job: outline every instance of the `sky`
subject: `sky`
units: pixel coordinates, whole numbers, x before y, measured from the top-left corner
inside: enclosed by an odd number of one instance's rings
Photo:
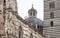
[[[18,12],[20,16],[24,19],[28,17],[28,10],[32,8],[32,3],[35,10],[36,8],[37,12],[37,18],[41,19],[42,21],[44,17],[42,16],[44,15],[43,10],[43,0],[17,0],[18,8]]]

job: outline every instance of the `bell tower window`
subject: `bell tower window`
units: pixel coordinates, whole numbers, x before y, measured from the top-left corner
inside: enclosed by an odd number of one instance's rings
[[[33,12],[34,17],[35,15],[35,13]]]
[[[50,10],[51,8],[55,8],[55,3],[54,2],[50,2],[49,5]]]
[[[53,25],[53,21],[51,21],[50,25],[51,23],[51,28]]]
[[[54,12],[51,12],[50,14],[50,18],[54,18]]]
[[[30,14],[32,17],[32,12]]]

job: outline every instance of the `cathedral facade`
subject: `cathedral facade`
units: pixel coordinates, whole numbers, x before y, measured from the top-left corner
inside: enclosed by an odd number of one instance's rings
[[[60,0],[44,0],[44,34],[46,38],[60,38]]]
[[[21,17],[19,16],[17,11],[18,11],[18,8],[17,8],[17,0],[0,0],[0,38],[44,38],[43,31],[42,30],[43,30],[43,27],[42,27],[42,21],[41,20],[38,20],[38,18],[36,18],[37,11],[33,7],[32,8],[31,10],[29,10],[28,14],[29,14],[29,18],[31,18],[33,20],[34,19],[34,21],[31,22],[31,20],[29,21],[29,19],[25,20],[21,18]],[[35,20],[36,20],[36,21]],[[35,21],[35,22],[34,21]],[[37,23],[38,22],[38,23]]]

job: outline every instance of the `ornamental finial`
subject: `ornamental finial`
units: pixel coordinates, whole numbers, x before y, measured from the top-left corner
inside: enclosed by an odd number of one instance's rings
[[[33,7],[33,2],[32,4],[32,9]]]

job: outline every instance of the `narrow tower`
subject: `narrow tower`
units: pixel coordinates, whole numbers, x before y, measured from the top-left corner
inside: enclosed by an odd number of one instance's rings
[[[44,0],[44,34],[46,37],[47,38],[60,38],[60,0]]]

